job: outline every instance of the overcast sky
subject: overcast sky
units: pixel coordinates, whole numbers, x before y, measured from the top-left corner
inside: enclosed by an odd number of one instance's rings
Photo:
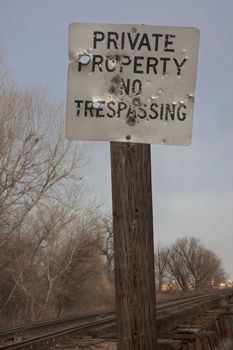
[[[207,247],[219,254],[229,275],[233,278],[233,164],[232,160],[233,138],[233,23],[232,19],[233,7],[233,0],[156,0],[120,0],[116,1],[106,0],[91,1],[71,0],[0,0],[0,47],[4,49],[6,63],[19,86],[27,89],[36,85],[47,88],[52,96],[65,101],[66,97],[68,54],[68,25],[72,22],[127,23],[141,23],[155,25],[198,27],[201,31],[193,130],[192,145],[188,147],[152,145],[152,164],[155,242],[163,245],[172,243],[180,236],[194,236],[201,239]],[[109,142],[94,142],[93,156],[88,183],[96,196],[106,198],[107,208],[111,202]]]

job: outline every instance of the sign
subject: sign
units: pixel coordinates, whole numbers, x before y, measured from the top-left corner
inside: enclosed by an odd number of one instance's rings
[[[189,27],[169,27],[138,25],[102,24],[72,23],[69,28],[69,55],[66,136],[72,140],[97,140],[144,143],[187,145],[191,143],[197,62],[199,39],[199,29]]]

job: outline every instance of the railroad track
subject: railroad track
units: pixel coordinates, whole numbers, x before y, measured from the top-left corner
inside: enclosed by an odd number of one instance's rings
[[[100,311],[92,313],[86,313],[78,315],[73,315],[60,318],[45,320],[47,321],[33,322],[35,323],[26,324],[22,326],[17,326],[13,328],[7,328],[0,330],[0,342],[4,341],[5,339],[13,337],[17,337],[22,334],[39,330],[40,331],[44,329],[48,330],[55,327],[58,328],[68,324],[69,326],[73,323],[77,324],[78,323],[92,321],[108,316],[113,316],[115,311],[109,310],[105,311]]]
[[[61,341],[77,336],[87,335],[89,333],[95,334],[99,332],[103,335],[110,331],[115,335],[115,329],[116,317],[113,311],[105,311],[89,314],[84,314],[76,316],[72,316],[25,325],[22,327],[17,327],[10,329],[5,329],[0,331],[0,350],[15,349],[52,349],[58,346]],[[215,307],[221,300],[230,298],[233,294],[233,289],[210,292],[189,296],[179,298],[175,300],[168,300],[165,302],[160,302],[157,306],[157,324],[159,333],[165,332],[179,324],[197,315],[205,310]]]
[[[217,300],[220,298],[224,298],[232,294],[233,296],[233,289],[225,289],[223,290],[217,290],[210,292],[201,293],[189,295],[188,296],[180,297],[179,298],[160,302],[157,306],[157,311],[162,310],[160,311],[171,310],[172,306],[176,307],[180,306],[184,307],[186,305],[190,306],[190,300],[193,303],[199,302],[207,300],[211,301],[216,299]]]
[[[84,322],[78,325],[68,326],[63,328],[56,331],[51,331],[45,334],[35,336],[25,340],[21,340],[15,343],[9,343],[5,345],[1,345],[0,348],[1,350],[20,349],[33,349],[33,345],[38,346],[36,345],[43,344],[49,348],[51,344],[51,346],[55,345],[56,341],[60,341],[64,337],[70,336],[75,333],[86,331],[94,327],[98,327],[108,325],[112,323],[110,322],[115,322],[116,318],[115,316],[112,317],[108,316],[105,320],[89,321]]]

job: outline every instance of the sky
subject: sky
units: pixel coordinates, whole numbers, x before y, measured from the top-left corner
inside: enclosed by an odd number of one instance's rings
[[[200,41],[193,126],[192,146],[152,145],[152,171],[155,245],[167,245],[172,243],[180,236],[194,236],[202,240],[206,247],[213,250],[222,258],[224,266],[230,277],[233,278],[233,164],[232,160],[233,138],[233,90],[232,86],[233,76],[233,23],[232,19],[233,7],[233,0],[156,0],[132,0],[122,1],[100,0],[96,1],[66,0],[0,0],[0,46],[3,50],[6,64],[19,86],[25,89],[37,86],[47,89],[51,97],[65,102],[67,85],[68,47],[68,27],[71,22],[145,24],[167,26],[180,26],[197,27],[200,31]],[[93,152],[87,182],[94,195],[105,200],[106,209],[111,207],[111,181],[109,147],[109,142],[92,142]]]

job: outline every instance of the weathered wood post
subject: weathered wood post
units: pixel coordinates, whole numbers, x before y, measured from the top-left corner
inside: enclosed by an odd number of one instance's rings
[[[154,270],[153,222],[152,205],[151,172],[150,144],[121,143],[111,142],[112,191],[115,262],[116,306],[118,337],[118,350],[157,350],[155,285]]]

